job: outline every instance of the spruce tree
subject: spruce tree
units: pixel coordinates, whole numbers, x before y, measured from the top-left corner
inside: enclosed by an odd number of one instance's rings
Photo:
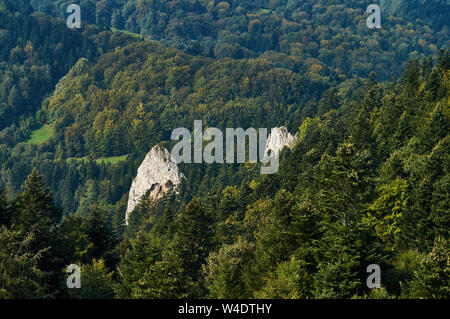
[[[89,240],[93,243],[92,257],[98,259],[105,258],[106,265],[110,267],[114,265],[117,261],[113,250],[118,241],[116,236],[112,229],[111,225],[105,211],[100,208],[95,204],[90,210],[86,222],[86,230]]]
[[[139,232],[134,240],[131,240],[131,247],[126,253],[119,265],[118,272],[121,284],[115,288],[118,298],[183,298],[187,296],[187,291],[191,291],[183,279],[183,271],[180,258],[177,256],[168,242],[156,236],[153,232],[149,233]]]
[[[31,246],[34,240],[32,232],[24,238],[18,231],[12,231],[4,226],[0,226],[0,299],[5,299],[16,298],[20,299],[27,298],[42,298],[46,295],[45,290],[44,274],[37,264],[42,257],[43,251],[31,252]]]
[[[53,227],[57,225],[61,219],[62,211],[54,205],[53,196],[50,191],[45,185],[42,177],[36,167],[28,177],[23,187],[23,191],[19,194],[14,203],[15,214],[14,221],[21,230],[25,231],[29,231],[32,226],[37,224],[49,227]]]
[[[188,286],[197,282],[200,277],[202,264],[204,264],[212,246],[211,220],[199,198],[194,198],[187,206],[176,221],[176,233],[173,240],[173,247],[175,255],[181,259],[184,273],[183,280],[185,280]],[[196,296],[196,294],[201,293],[202,287],[197,287],[192,296]]]
[[[23,238],[27,238],[31,233],[34,237],[30,240],[29,251],[32,255],[42,251],[42,255],[37,264],[38,268],[45,273],[48,286],[47,294],[52,295],[58,295],[58,283],[63,279],[61,271],[64,267],[61,257],[56,250],[57,230],[57,226],[60,222],[62,211],[54,205],[53,196],[49,190],[45,185],[41,175],[35,168],[24,183],[23,190],[17,197],[13,204],[14,214],[13,223]]]

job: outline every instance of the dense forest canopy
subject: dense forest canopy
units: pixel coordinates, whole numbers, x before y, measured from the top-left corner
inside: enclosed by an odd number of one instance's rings
[[[54,90],[55,85],[74,65],[82,56],[95,61],[101,54],[112,50],[116,47],[130,42],[134,39],[121,34],[115,34],[95,32],[94,28],[90,27],[80,32],[73,32],[67,28],[62,28],[62,21],[28,10],[27,14],[17,14],[17,3],[0,1],[0,131],[13,124],[17,125],[20,119],[27,122],[27,116],[35,114],[40,108],[43,99]],[[0,137],[2,143],[16,143],[24,133],[10,128],[7,137]],[[8,12],[6,4],[10,4],[11,11]]]
[[[123,0],[81,0],[85,22],[108,28],[115,28],[145,35],[149,39],[158,40],[167,45],[181,49],[191,53],[217,57],[249,58],[272,52],[294,59],[300,57],[322,68],[329,68],[342,75],[367,77],[372,71],[376,72],[377,79],[384,80],[400,75],[402,64],[409,59],[420,58],[434,54],[441,48],[448,46],[450,3],[446,0],[425,1],[421,0],[386,0],[382,2],[382,28],[376,31],[366,28],[367,5],[378,1],[356,0],[349,1],[327,0],[290,1],[286,0],[240,0],[231,1],[191,0],[187,1],[141,0],[137,1]],[[64,17],[69,0],[32,0],[31,4],[38,10],[57,16]]]
[[[449,142],[450,104],[449,2],[445,0],[382,0],[382,29],[370,30],[366,25],[368,1],[303,0],[239,1],[81,0],[83,28],[70,31],[65,23],[67,5],[74,1],[58,0],[0,0],[0,298],[449,298],[450,208]],[[258,165],[182,164],[183,182],[157,201],[145,197],[124,224],[128,193],[137,168],[149,150],[157,144],[171,148],[170,132],[179,126],[191,129],[194,121],[201,119],[205,127],[287,127],[298,139],[293,147],[282,152],[279,173],[261,177]],[[70,264],[80,264],[83,281],[82,289],[67,290],[65,268]],[[378,264],[382,270],[382,288],[371,290],[366,286],[367,265]]]

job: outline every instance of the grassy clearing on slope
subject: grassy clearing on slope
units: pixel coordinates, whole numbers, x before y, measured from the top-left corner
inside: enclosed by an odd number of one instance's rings
[[[121,162],[126,161],[128,155],[122,155],[124,156],[106,157],[102,157],[95,160],[97,164],[105,163],[106,164],[115,164]],[[72,160],[78,161],[82,161],[86,162],[90,160],[89,159],[88,157],[84,157],[82,158],[70,158],[66,159],[69,161]]]
[[[141,40],[145,38],[142,35],[125,30],[121,30],[113,27],[110,29],[114,32],[120,32],[131,36],[135,38],[141,39]]]
[[[29,143],[36,144],[41,144],[47,141],[52,137],[54,133],[52,127],[49,125],[45,125],[40,128],[31,132],[31,136],[27,142]]]

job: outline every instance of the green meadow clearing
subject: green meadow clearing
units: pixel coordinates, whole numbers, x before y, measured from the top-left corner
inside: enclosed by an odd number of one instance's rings
[[[45,125],[40,128],[33,131],[32,130],[29,140],[26,142],[30,143],[35,144],[40,144],[44,143],[52,137],[54,133],[53,128],[49,125]]]
[[[142,35],[125,30],[123,30],[112,27],[111,30],[111,31],[116,32],[120,32],[131,36],[138,39],[144,39],[144,37]]]
[[[124,156],[105,157],[103,157],[96,159],[95,160],[97,164],[105,163],[106,164],[115,164],[121,162],[126,161],[128,155],[122,155]],[[75,160],[76,161],[85,161],[85,162],[89,161],[89,158],[88,157],[85,157],[81,158],[68,158],[67,161]]]

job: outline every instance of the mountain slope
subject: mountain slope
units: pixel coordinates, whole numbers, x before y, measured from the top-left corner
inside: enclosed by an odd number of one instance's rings
[[[58,80],[68,72],[79,58],[86,57],[94,61],[99,55],[112,49],[116,46],[131,42],[132,38],[118,34],[114,35],[105,33],[101,35],[92,28],[87,28],[82,32],[75,32],[66,28],[62,21],[37,13],[32,12],[31,7],[25,12],[16,7],[17,3],[1,0],[0,6],[0,131],[12,124],[18,125],[21,118],[26,118],[38,111],[41,106],[42,101],[53,89]],[[0,137],[0,143],[13,144],[24,137],[25,131],[15,132],[11,131],[4,136]],[[8,5],[11,11],[4,5],[10,3],[14,5]]]
[[[294,59],[299,56],[313,61],[323,67],[328,67],[345,76],[367,76],[374,70],[379,80],[387,80],[391,77],[400,75],[402,66],[409,58],[419,58],[437,53],[440,48],[447,48],[449,44],[450,3],[446,0],[417,0],[413,1],[399,0],[387,0],[383,2],[382,28],[377,30],[369,30],[366,25],[367,16],[366,9],[370,2],[365,0],[339,1],[335,0],[275,1],[234,0],[226,1],[193,0],[185,1],[164,1],[160,0],[144,1],[104,0],[97,2],[90,0],[82,0],[81,4],[86,22],[96,24],[100,27],[123,29],[144,35],[149,39],[157,40],[167,45],[192,53],[218,57],[231,57],[236,58],[255,57],[270,51],[280,52]],[[50,1],[41,0],[32,2],[36,9],[57,16],[64,17],[66,8],[70,1],[66,0]]]

